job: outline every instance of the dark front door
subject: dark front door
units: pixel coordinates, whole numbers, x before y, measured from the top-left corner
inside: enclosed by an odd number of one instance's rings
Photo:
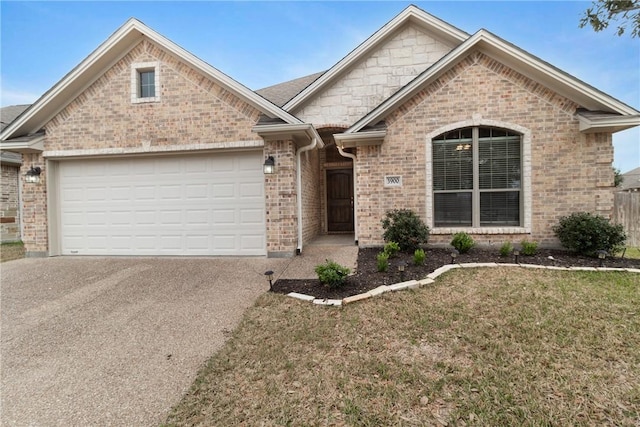
[[[354,201],[353,186],[353,174],[352,169],[341,169],[337,170],[326,170],[327,184],[327,210],[328,232],[354,232],[354,210],[353,205]]]

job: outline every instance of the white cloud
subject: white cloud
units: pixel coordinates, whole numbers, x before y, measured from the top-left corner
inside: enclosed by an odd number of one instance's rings
[[[42,94],[38,93],[38,94],[28,91],[18,90],[11,88],[7,88],[3,86],[0,89],[0,106],[4,107],[12,105],[29,104],[34,103]]]

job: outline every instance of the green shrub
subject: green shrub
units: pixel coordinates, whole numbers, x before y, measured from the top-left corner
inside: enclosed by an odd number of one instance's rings
[[[535,255],[537,251],[538,243],[534,241],[530,242],[525,239],[521,243],[521,254],[527,256],[531,256]]]
[[[423,265],[426,259],[426,255],[424,250],[419,248],[414,251],[413,260],[414,265]]]
[[[379,252],[377,256],[377,271],[380,272],[387,272],[389,267],[389,255],[385,252]]]
[[[512,253],[513,249],[513,245],[509,242],[508,241],[503,244],[502,245],[499,250],[499,253],[501,257],[507,257]]]
[[[469,251],[475,244],[475,243],[471,236],[464,232],[457,232],[453,237],[451,244],[454,248],[458,250],[461,254]]]
[[[385,218],[381,221],[384,230],[383,237],[386,242],[396,242],[402,251],[409,252],[413,251],[418,248],[423,244],[427,243],[429,235],[429,229],[426,225],[412,210],[406,209],[398,209],[387,212]]]
[[[565,248],[583,255],[595,256],[597,250],[604,250],[611,254],[618,252],[623,248],[627,237],[621,224],[612,224],[605,217],[585,212],[577,212],[559,219],[559,223],[553,227],[553,231]]]
[[[350,273],[350,269],[330,260],[326,260],[326,264],[321,264],[315,267],[315,271],[321,283],[331,288],[339,287],[344,284],[346,277]]]
[[[387,254],[389,258],[394,258],[400,250],[400,249],[399,245],[395,242],[392,241],[385,244],[384,249],[384,253],[386,253]]]

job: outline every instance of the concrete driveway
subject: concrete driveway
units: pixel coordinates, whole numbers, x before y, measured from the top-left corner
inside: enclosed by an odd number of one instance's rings
[[[45,259],[25,259],[1,264],[1,408],[1,424],[9,426],[88,426],[92,425],[145,426],[158,425],[191,385],[198,369],[221,346],[239,321],[243,312],[269,286],[263,274],[265,270],[285,271],[290,260],[257,258],[99,258],[58,257]]]

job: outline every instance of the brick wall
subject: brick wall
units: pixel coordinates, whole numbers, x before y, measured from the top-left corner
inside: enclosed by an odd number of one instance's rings
[[[547,246],[558,245],[551,229],[559,217],[575,211],[587,211],[610,215],[613,197],[613,175],[611,167],[613,156],[611,136],[604,134],[580,134],[574,112],[579,106],[484,55],[472,53],[449,71],[421,91],[386,118],[388,133],[382,146],[359,148],[357,167],[359,238],[361,245],[373,245],[382,244],[380,221],[386,210],[403,207],[415,210],[427,223],[431,223],[431,212],[427,212],[425,200],[431,189],[425,189],[427,152],[425,145],[428,134],[453,123],[477,123],[490,122],[509,123],[530,131],[531,192],[530,233],[514,234],[496,234],[496,229],[473,236],[480,243],[500,244],[506,240],[519,241],[526,237]],[[403,186],[399,188],[383,188],[384,175],[402,175]],[[451,233],[431,236],[431,243],[449,243]]]
[[[270,155],[274,157],[276,164],[275,174],[265,175],[265,190],[267,241],[267,255],[277,257],[294,255],[297,247],[297,218],[296,167],[295,145],[292,141],[284,140],[270,140],[265,142],[264,153],[265,158]]]
[[[1,167],[1,191],[0,202],[1,206],[0,213],[0,233],[2,242],[12,242],[21,240],[20,223],[19,194],[19,166],[2,164]]]
[[[254,145],[260,138],[250,130],[258,120],[260,112],[225,89],[149,41],[144,39],[51,120],[46,125],[45,153],[54,152],[58,155],[70,150],[83,150],[86,155],[97,154],[109,149],[137,149],[143,151],[152,151],[166,148],[179,149],[183,144],[188,150],[199,144],[210,146],[214,143],[228,143],[232,146],[240,146],[247,141]],[[48,251],[46,204],[46,179],[43,171],[40,184],[24,185],[24,241],[27,252],[42,253]],[[132,67],[140,63],[156,63],[158,68],[159,85],[156,89],[158,102],[132,103]],[[44,168],[44,159],[26,155],[22,175],[33,164]]]
[[[100,149],[111,147],[144,147],[148,149],[158,146],[256,140],[257,136],[251,132],[251,127],[257,122],[260,112],[200,73],[184,64],[149,41],[144,41],[139,44],[73,101],[46,125],[46,135],[45,150]],[[156,89],[160,102],[131,103],[131,72],[133,64],[157,62],[160,86]]]
[[[437,61],[451,50],[455,46],[449,46],[435,39],[412,24],[407,24],[359,63],[354,66],[344,75],[322,92],[322,94],[297,110],[292,112],[298,117],[317,126],[332,124],[349,126]]]
[[[319,150],[315,149],[301,154],[302,186],[302,209],[303,241],[304,245],[321,233],[321,228],[322,224],[321,220],[322,216],[321,205],[321,189],[319,183],[320,174],[319,155]]]
[[[45,163],[44,160],[40,154],[23,154],[23,163],[20,173],[22,181],[22,196],[23,234],[22,239],[24,243],[27,256],[38,256],[45,255],[48,249],[47,198],[47,183]],[[24,176],[31,167],[40,167],[42,170],[39,183],[24,183]]]

